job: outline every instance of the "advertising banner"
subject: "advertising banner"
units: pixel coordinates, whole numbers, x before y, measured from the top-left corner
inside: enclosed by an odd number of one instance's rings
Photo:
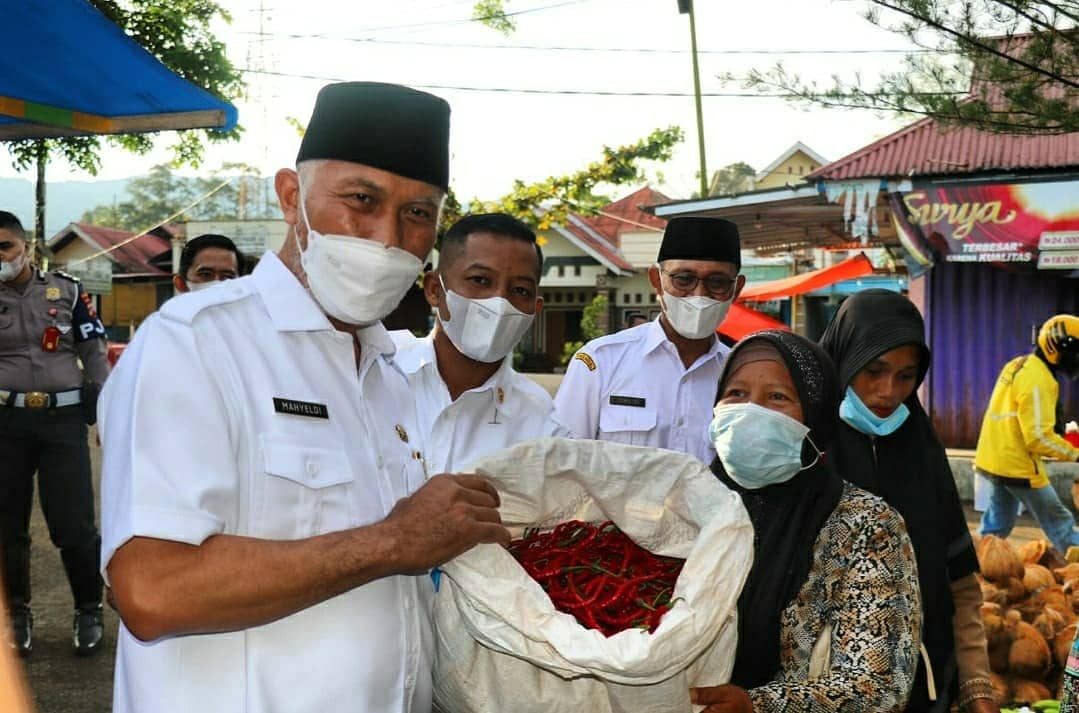
[[[910,191],[889,193],[893,221],[900,240],[915,262],[926,267],[941,262],[989,263],[1027,270],[1079,270],[1079,180],[1005,184],[915,184]]]

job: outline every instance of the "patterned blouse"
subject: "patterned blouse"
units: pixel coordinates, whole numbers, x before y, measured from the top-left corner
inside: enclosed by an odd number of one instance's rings
[[[901,517],[881,499],[847,483],[842,496],[815,543],[813,565],[801,591],[781,615],[781,672],[775,681],[748,692],[757,713],[902,711],[912,686],[920,650],[921,608],[914,552]],[[810,678],[810,657],[822,633],[830,625],[830,666],[818,677]]]

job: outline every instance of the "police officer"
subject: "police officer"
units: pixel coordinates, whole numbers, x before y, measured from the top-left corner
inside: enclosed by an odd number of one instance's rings
[[[14,630],[13,646],[25,657],[32,649],[29,523],[35,475],[37,471],[41,503],[52,541],[59,549],[75,602],[73,647],[79,655],[91,655],[100,649],[103,637],[102,584],[98,569],[100,537],[94,521],[94,501],[87,435],[97,393],[109,373],[104,328],[77,280],[60,272],[42,272],[30,262],[26,233],[15,215],[0,210],[0,451],[4,465],[0,472],[0,544],[5,588]]]
[[[720,219],[689,217],[672,219],[666,227],[656,261],[647,274],[663,311],[655,321],[592,340],[573,356],[555,399],[556,417],[577,436],[686,452],[709,464],[716,454],[708,436],[717,385],[729,349],[719,341],[715,332],[744,285],[744,276],[740,275],[740,242],[736,224]]]
[[[214,234],[203,234],[192,239],[185,244],[180,256],[179,273],[173,276],[173,285],[179,294],[196,291],[213,286],[218,282],[234,279],[240,276],[243,265],[243,256],[232,240],[225,236]]]

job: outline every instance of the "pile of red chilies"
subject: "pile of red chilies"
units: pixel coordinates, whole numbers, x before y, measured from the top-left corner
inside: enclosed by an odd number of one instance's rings
[[[526,530],[522,539],[512,541],[508,549],[529,575],[539,583],[549,596],[557,610],[574,615],[583,626],[600,631],[606,636],[634,627],[654,632],[664,614],[672,605],[673,590],[684,560],[654,555],[637,545],[611,522],[596,525],[574,520],[559,525],[549,532],[541,534],[536,530]]]

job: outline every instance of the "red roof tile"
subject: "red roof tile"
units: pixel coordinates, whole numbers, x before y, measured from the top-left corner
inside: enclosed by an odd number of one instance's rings
[[[612,243],[610,237],[602,235],[589,225],[587,225],[585,220],[579,216],[571,215],[569,220],[563,227],[583,243],[607,260],[610,264],[625,272],[634,272],[633,266],[622,256],[617,246]]]
[[[966,175],[984,172],[1068,168],[1079,166],[1079,133],[1035,136],[988,133],[967,127],[962,128],[944,127],[931,118],[925,118],[821,168],[809,174],[811,178],[832,180],[879,177],[883,178],[940,175]]]
[[[148,233],[112,251],[110,255],[116,262],[130,272],[162,274],[168,274],[148,263],[150,259],[171,247],[169,240],[154,233]],[[92,240],[102,249],[108,249],[120,244],[132,237],[134,233],[123,230],[80,223],[75,223],[75,227]],[[169,233],[174,232],[170,228]]]
[[[616,246],[620,246],[620,237],[623,232],[632,232],[651,229],[662,231],[665,227],[666,221],[644,211],[643,207],[670,202],[670,198],[646,186],[604,207],[598,215],[578,216],[595,230],[605,236]]]

